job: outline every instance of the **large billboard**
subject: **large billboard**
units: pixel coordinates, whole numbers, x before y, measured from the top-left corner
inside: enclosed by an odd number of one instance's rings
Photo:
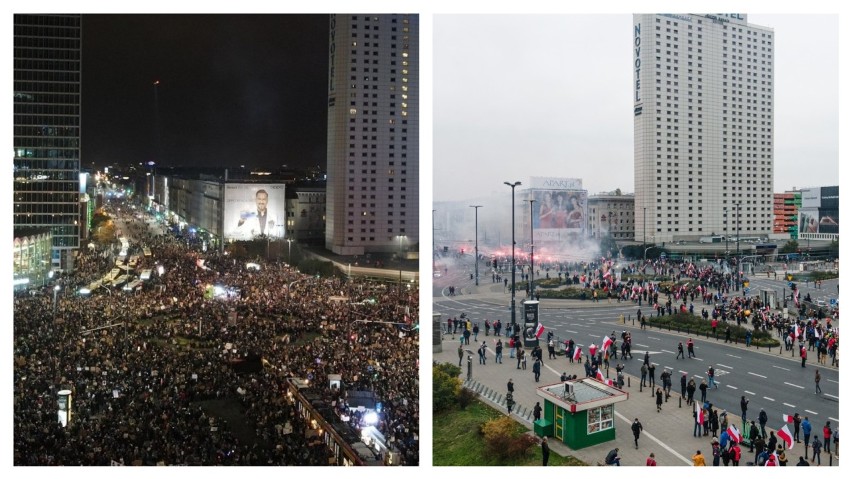
[[[226,183],[225,187],[223,220],[224,224],[224,236],[226,240],[249,240],[260,237],[284,238],[286,230],[286,209],[285,184]]]
[[[566,190],[532,189],[531,194],[534,204],[532,222],[534,238],[534,242],[563,241],[568,240],[571,235],[585,235],[587,224],[587,190]]]
[[[839,186],[802,189],[802,207],[799,211],[799,233],[839,234]]]

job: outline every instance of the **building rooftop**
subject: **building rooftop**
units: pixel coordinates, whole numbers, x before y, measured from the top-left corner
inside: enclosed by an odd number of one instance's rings
[[[540,387],[537,391],[537,395],[572,411],[579,411],[623,401],[628,400],[628,393],[594,379],[584,378],[576,380],[567,381]]]

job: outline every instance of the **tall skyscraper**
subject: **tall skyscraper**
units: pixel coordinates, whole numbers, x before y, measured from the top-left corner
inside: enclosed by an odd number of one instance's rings
[[[328,96],[327,187],[326,248],[338,254],[356,255],[372,252],[394,252],[412,247],[418,242],[419,228],[419,60],[419,23],[417,15],[399,14],[374,15],[368,14],[330,15]]]
[[[773,173],[774,32],[770,28],[749,24],[744,14],[636,14],[633,18],[635,221],[636,240],[659,242],[724,234],[726,227],[730,235],[735,235],[738,209],[740,237],[766,235],[772,232]]]
[[[38,15],[16,14],[14,18],[14,225],[14,229],[51,229],[53,238],[52,264],[56,267],[73,269],[73,251],[79,247],[80,235],[80,180],[81,42],[81,15]]]

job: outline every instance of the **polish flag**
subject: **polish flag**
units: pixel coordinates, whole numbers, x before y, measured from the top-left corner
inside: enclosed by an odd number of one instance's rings
[[[535,336],[538,340],[543,333],[545,329],[543,325],[540,323],[539,323],[536,329]]]
[[[575,348],[573,358],[576,361],[580,361],[582,356],[582,348],[578,346],[575,346]]]
[[[737,443],[742,442],[742,437],[739,430],[737,429],[735,425],[731,424],[730,424],[728,428],[728,432],[731,438]]]
[[[615,385],[614,381],[613,379],[609,379],[605,381],[605,384],[611,387],[614,387]]]
[[[602,382],[605,382],[605,379],[603,374],[599,368],[596,375],[596,379]]]
[[[794,339],[798,338],[800,336],[801,332],[798,324],[795,324],[794,329]]]
[[[597,346],[593,343],[591,345],[590,343],[589,349],[590,355],[593,356],[595,355],[597,350]]]
[[[782,414],[783,418],[783,420],[787,423],[793,423],[794,421],[794,417],[786,414]]]
[[[613,343],[612,339],[608,336],[605,335],[603,339],[601,349],[605,351],[609,349],[610,345]]]
[[[781,439],[787,443],[787,449],[793,449],[793,439],[791,434],[786,424],[782,428],[777,431],[777,436]]]
[[[696,422],[698,424],[703,424],[704,420],[704,410],[700,405],[699,407],[698,401],[694,402],[694,406]]]

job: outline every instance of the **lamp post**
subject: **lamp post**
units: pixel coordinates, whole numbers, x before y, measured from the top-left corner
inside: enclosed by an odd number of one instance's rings
[[[530,276],[528,281],[530,293],[530,300],[533,300],[535,298],[534,293],[534,280],[535,276],[534,271],[534,248],[533,225],[533,203],[535,202],[534,198],[526,201],[530,202],[530,238],[531,242],[530,265]]]
[[[482,207],[482,205],[470,205],[470,207],[475,209],[475,271],[475,285],[478,286],[479,284],[478,261],[478,208]],[[433,259],[434,257],[434,249],[433,251]]]
[[[403,238],[407,237],[404,235],[398,235],[399,243],[399,281],[398,285],[400,293],[401,295],[402,291],[401,285],[402,273],[401,275],[402,269],[402,244]]]
[[[729,238],[728,234],[727,207],[723,208],[723,209],[725,221],[725,241],[726,239],[725,258],[727,262],[728,252],[728,244]]]
[[[57,304],[57,296],[60,289],[61,289],[59,285],[55,285],[53,291],[54,289],[53,302],[53,311],[54,315],[56,314]]]
[[[646,242],[646,207],[643,207],[643,248]]]
[[[515,208],[514,199],[515,187],[521,185],[520,181],[513,182],[515,183],[505,182],[503,183],[512,189],[512,258],[511,269],[512,267],[511,276],[512,281],[511,300],[511,326],[514,332],[516,324],[515,297],[515,218]]]
[[[736,212],[737,216],[736,223],[736,242],[737,250],[736,254],[737,262],[737,270],[738,274],[735,282],[735,286],[737,292],[740,288],[740,277],[739,273],[741,266],[740,264],[739,253],[740,234],[739,229],[739,221],[740,217],[739,212],[740,203],[736,203]]]
[[[286,240],[288,244],[288,264],[292,265],[291,264],[291,245],[292,239],[287,238],[289,239]]]

